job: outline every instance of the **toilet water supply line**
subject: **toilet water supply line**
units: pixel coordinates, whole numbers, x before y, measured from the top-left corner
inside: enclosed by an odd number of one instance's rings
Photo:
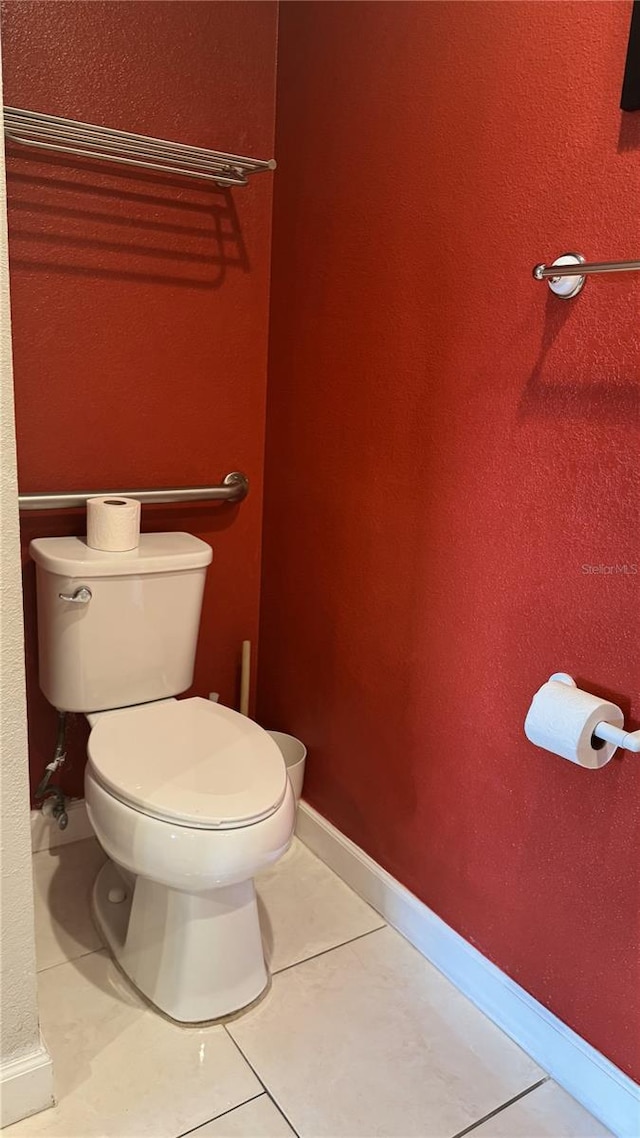
[[[56,743],[53,758],[45,768],[44,774],[35,792],[35,800],[42,800],[41,809],[43,813],[49,813],[57,822],[60,829],[64,830],[68,823],[68,816],[66,810],[66,798],[61,788],[51,783],[51,778],[66,761],[66,735],[68,719],[68,713],[64,711],[58,711],[58,723]],[[56,799],[51,807],[48,802],[52,798]]]

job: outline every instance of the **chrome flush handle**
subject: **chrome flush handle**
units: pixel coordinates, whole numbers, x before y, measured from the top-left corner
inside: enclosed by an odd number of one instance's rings
[[[81,604],[88,604],[92,598],[92,591],[88,586],[82,585],[74,590],[73,594],[61,593],[59,594],[59,598],[66,602]]]

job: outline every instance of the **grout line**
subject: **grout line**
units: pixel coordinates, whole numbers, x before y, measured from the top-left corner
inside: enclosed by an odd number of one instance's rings
[[[63,965],[71,963],[84,958],[97,952],[102,952],[105,950],[106,946],[102,943],[95,948],[71,957],[67,957],[53,964],[45,966],[41,968],[36,967],[36,975],[40,975],[55,968],[61,967]]]
[[[376,932],[381,931],[388,926],[385,923],[377,927],[338,943],[293,963],[282,967],[276,970],[271,970],[271,975],[276,976],[310,961],[318,958],[336,950],[337,949],[356,942]]]
[[[274,1107],[282,1117],[296,1138],[300,1138],[298,1131],[297,1132],[288,1116],[276,1100],[269,1090],[265,1087],[265,1092],[267,1096],[272,1103]]]
[[[228,1025],[226,1023],[222,1025],[228,1036],[244,1061],[249,1067],[264,1089],[264,1092],[289,1126],[296,1138],[300,1138],[300,1136],[293,1126],[288,1116],[283,1108],[278,1102],[261,1077],[258,1072],[242,1049],[240,1045],[228,1029]]]
[[[255,1068],[244,1053],[236,1040],[228,1029],[228,1025],[226,1023],[222,1023],[221,1025],[236,1049],[249,1067],[254,1075],[258,1080],[262,1088],[264,1093],[268,1093],[266,1085],[259,1075]]]
[[[384,921],[381,925],[324,949],[276,970],[270,970],[270,975],[275,976],[297,967],[307,962],[318,958],[347,945],[354,943],[388,927]],[[67,957],[53,964],[40,968],[36,968],[37,975],[61,966],[84,958],[97,952],[109,952],[108,947],[103,942],[94,948],[72,957]]]
[[[194,1133],[209,1123],[216,1121],[252,1102],[264,1096],[266,1092],[261,1091],[247,1099],[213,1117],[204,1120],[196,1126],[181,1134],[176,1138],[186,1138],[186,1136]]]
[[[505,1102],[476,1121],[452,1136],[452,1138],[462,1138],[466,1135],[475,1130],[484,1123],[502,1112],[509,1107],[541,1086],[549,1080],[549,1076],[546,1076],[537,1082]]]

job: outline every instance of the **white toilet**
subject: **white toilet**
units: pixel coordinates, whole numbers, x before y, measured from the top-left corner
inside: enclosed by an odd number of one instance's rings
[[[94,913],[105,940],[124,972],[154,1005],[176,1021],[193,1023],[229,1015],[256,999],[268,984],[253,876],[285,853],[294,832],[295,801],[281,752],[270,736],[249,718],[203,698],[174,699],[191,685],[206,569],[212,558],[211,547],[188,533],[142,534],[139,547],[123,554],[90,549],[82,538],[72,537],[36,539],[29,548],[37,567],[40,688],[58,710],[84,712],[91,725],[85,781],[86,805],[91,824],[110,861],[101,869],[94,887]]]

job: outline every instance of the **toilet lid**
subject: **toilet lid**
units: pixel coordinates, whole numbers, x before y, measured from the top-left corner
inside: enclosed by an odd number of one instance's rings
[[[161,702],[121,710],[102,715],[89,735],[88,752],[91,766],[101,784],[118,798],[146,814],[185,825],[200,828],[232,828],[256,822],[272,813],[284,799],[287,781],[286,767],[280,750],[267,733],[249,718],[211,701],[199,698]]]

